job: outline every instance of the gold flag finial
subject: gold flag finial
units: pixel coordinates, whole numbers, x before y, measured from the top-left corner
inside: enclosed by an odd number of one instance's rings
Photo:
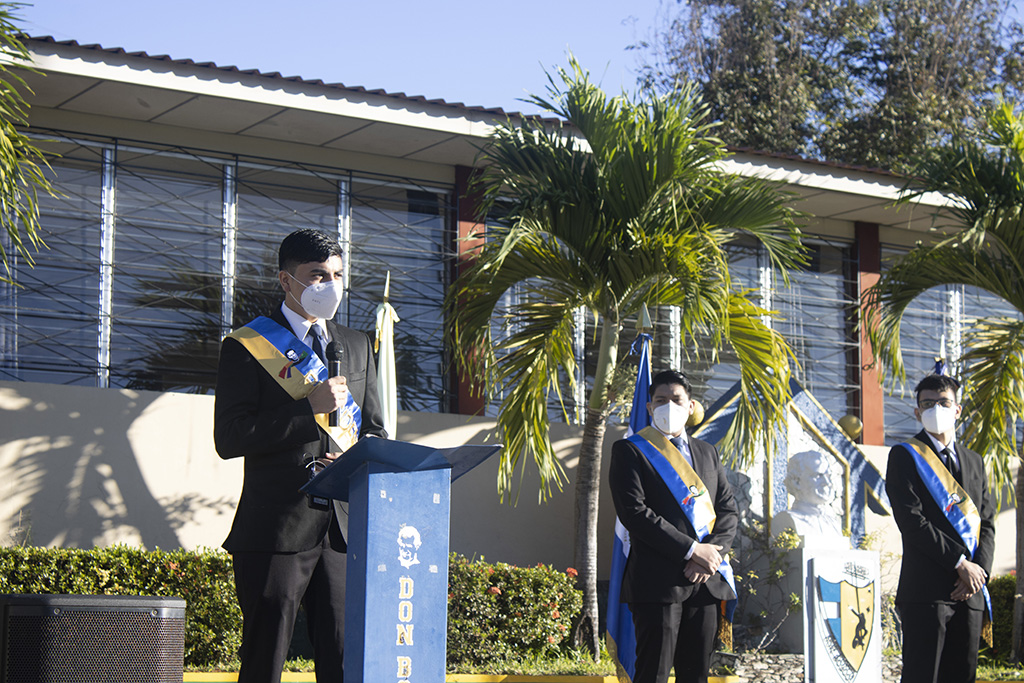
[[[638,333],[651,332],[654,327],[650,317],[649,311],[646,303],[643,303],[639,317],[638,315],[636,326]]]

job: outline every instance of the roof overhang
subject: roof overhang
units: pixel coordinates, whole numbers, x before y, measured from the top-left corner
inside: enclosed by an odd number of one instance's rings
[[[167,58],[46,39],[28,39],[26,43],[37,73],[22,74],[33,93],[30,97],[32,108],[245,137],[251,140],[283,143],[453,167],[474,165],[477,152],[498,123],[525,118],[519,114],[315,81]],[[821,221],[866,222],[918,234],[936,226],[935,211],[949,202],[942,195],[930,194],[897,208],[895,202],[905,181],[891,174],[831,164],[741,151],[726,162],[726,169],[743,175],[763,177],[783,182],[802,199],[797,208]],[[554,119],[542,119],[558,126]]]
[[[472,165],[480,142],[486,139],[498,118],[497,114],[440,103],[301,80],[39,40],[27,42],[34,66],[40,73],[22,74],[33,93],[29,101],[35,107],[193,129],[448,165]]]

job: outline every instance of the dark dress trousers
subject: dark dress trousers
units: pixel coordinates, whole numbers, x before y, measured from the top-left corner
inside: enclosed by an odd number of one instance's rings
[[[217,452],[224,459],[244,457],[244,480],[232,527],[223,547],[233,555],[238,596],[243,615],[240,682],[279,681],[300,602],[306,609],[318,680],[342,681],[342,666],[346,513],[338,503],[328,510],[311,509],[299,488],[308,480],[307,461],[325,454],[327,441],[317,426],[308,399],[294,400],[238,341],[228,338],[222,344],[216,389],[214,435]],[[384,435],[370,341],[366,334],[327,322],[329,339],[340,343],[343,350],[342,371],[351,393],[362,412],[360,435]],[[279,308],[269,316],[291,334],[291,327]]]
[[[669,669],[674,665],[679,683],[706,681],[717,623],[717,601],[736,597],[724,579],[717,571],[702,587],[685,578],[686,554],[696,539],[695,531],[667,486],[644,455],[629,440],[620,440],[613,444],[609,480],[614,505],[620,521],[629,533],[630,547],[621,594],[622,601],[630,604],[636,630],[637,652],[635,683],[661,683],[667,679]],[[716,448],[707,442],[690,437],[689,443],[694,469],[707,488],[716,512],[716,525],[704,542],[721,545],[723,556],[730,551],[738,526],[739,518],[734,498]]]
[[[955,567],[961,555],[981,566],[987,574],[991,571],[994,548],[994,500],[989,490],[982,457],[957,443],[955,449],[960,471],[960,483],[977,507],[981,518],[978,545],[973,556],[924,485],[910,453],[901,446],[892,447],[889,454],[886,477],[886,487],[895,520],[901,532],[903,547],[902,564],[896,598],[903,628],[903,682],[947,682],[974,681],[980,633],[985,602],[981,591],[966,601],[953,601],[950,597],[958,577]],[[925,431],[914,437],[934,452],[933,444]]]

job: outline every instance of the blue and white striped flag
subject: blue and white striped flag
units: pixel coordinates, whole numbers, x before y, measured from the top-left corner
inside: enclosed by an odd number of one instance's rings
[[[628,533],[616,517],[608,603],[607,626],[607,646],[616,664],[617,674],[621,683],[632,681],[635,671],[635,634],[631,613],[627,604],[620,602],[621,589],[629,547]],[[650,334],[642,333],[633,341],[630,354],[636,354],[639,350],[640,360],[626,437],[650,425],[650,417],[646,408],[648,402],[651,377],[650,349],[653,338]]]

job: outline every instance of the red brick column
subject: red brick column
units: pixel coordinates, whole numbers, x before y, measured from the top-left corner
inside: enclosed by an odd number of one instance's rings
[[[470,183],[475,169],[464,166],[455,166],[456,224],[454,249],[456,254],[453,266],[453,281],[462,273],[475,257],[475,252],[483,245],[485,224],[480,220],[480,197],[470,191]],[[483,394],[472,394],[464,369],[453,365],[450,378],[453,388],[454,404],[451,408],[454,413],[470,415],[483,413],[485,405]]]
[[[859,332],[860,342],[860,385],[859,396],[860,416],[864,426],[861,441],[864,445],[884,445],[884,394],[880,381],[880,369],[877,365],[866,329],[862,325]],[[879,280],[881,265],[881,248],[878,225],[873,223],[858,223],[854,224],[858,252],[859,274],[859,290],[862,298],[865,291]]]

